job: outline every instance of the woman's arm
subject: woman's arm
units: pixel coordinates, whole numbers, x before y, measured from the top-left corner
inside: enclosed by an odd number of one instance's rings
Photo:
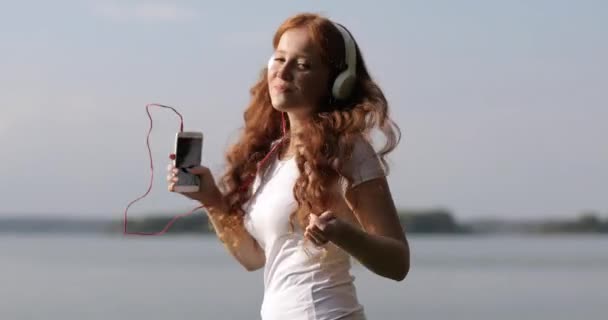
[[[199,176],[201,183],[199,192],[181,193],[189,198],[200,202],[206,210],[210,220],[218,237],[223,243],[226,248],[248,271],[254,271],[264,266],[265,262],[265,255],[263,250],[241,223],[237,228],[226,228],[222,220],[229,217],[229,208],[223,195],[216,184],[210,170],[204,166],[200,166],[189,169],[189,172]],[[175,184],[178,180],[176,175],[178,171],[173,165],[169,165],[169,173],[167,177],[169,184],[168,189],[173,192]]]
[[[225,247],[239,263],[249,271],[254,271],[263,267],[265,263],[265,255],[263,250],[258,243],[245,228],[243,225],[239,225],[236,230],[229,228],[225,228],[222,222],[222,218],[227,216],[228,207],[223,199],[216,205],[210,206],[206,206],[207,212],[210,220],[218,237]]]
[[[312,219],[307,231],[312,240],[320,244],[325,241],[331,241],[354,257],[370,270],[378,275],[398,281],[403,280],[409,271],[410,265],[410,255],[409,246],[399,220],[386,178],[382,177],[364,182],[347,191],[345,197],[362,228],[338,219],[330,212],[326,212],[320,216]]]

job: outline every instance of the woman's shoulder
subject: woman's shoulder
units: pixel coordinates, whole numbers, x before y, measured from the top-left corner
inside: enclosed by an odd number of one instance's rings
[[[377,154],[372,143],[370,138],[362,134],[358,134],[353,137],[353,148],[349,158],[356,162],[363,162],[372,158],[377,158]]]
[[[370,138],[362,134],[358,134],[353,139],[352,151],[342,159],[341,174],[349,180],[351,181],[351,187],[372,179],[385,176],[385,169],[381,160],[374,148],[373,144]]]

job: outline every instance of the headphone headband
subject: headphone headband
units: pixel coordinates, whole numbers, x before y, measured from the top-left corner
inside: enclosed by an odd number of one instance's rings
[[[345,99],[349,97],[354,87],[356,80],[356,70],[357,54],[355,41],[348,30],[340,24],[335,22],[332,22],[343,38],[345,50],[345,61],[347,68],[338,75],[334,82],[332,90],[332,95],[337,99]]]
[[[354,74],[356,74],[356,62],[357,58],[355,42],[348,30],[340,24],[335,22],[332,22],[341,34],[344,41],[345,53],[345,62],[349,70]]]

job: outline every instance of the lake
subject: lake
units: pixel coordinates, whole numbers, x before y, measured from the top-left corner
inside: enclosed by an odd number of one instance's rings
[[[90,235],[0,234],[0,319],[59,319],[63,320],[106,319],[258,319],[263,290],[262,271],[246,272],[212,236],[183,236],[133,237]],[[376,276],[360,265],[352,266],[358,293],[369,319],[484,320],[543,319],[552,320],[602,320],[608,318],[608,237],[575,235],[561,236],[500,235],[484,236],[431,236],[409,235],[413,265],[406,281],[396,282]]]

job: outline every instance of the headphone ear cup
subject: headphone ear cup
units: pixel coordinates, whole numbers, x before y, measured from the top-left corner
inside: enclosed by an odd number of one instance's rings
[[[332,89],[332,93],[333,97],[339,100],[343,100],[349,97],[353,89],[355,84],[356,78],[354,74],[348,70],[346,70],[339,74],[334,82]]]

